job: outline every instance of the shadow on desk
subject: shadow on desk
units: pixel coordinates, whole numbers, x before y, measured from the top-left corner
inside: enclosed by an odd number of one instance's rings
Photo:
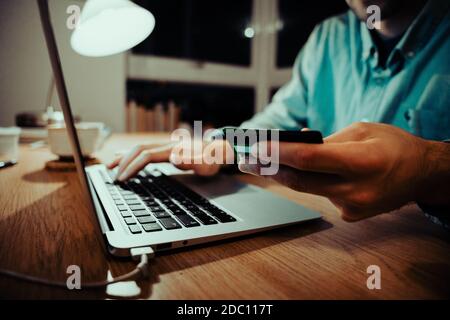
[[[35,183],[47,183],[64,182],[68,182],[68,180],[67,175],[66,177],[67,172],[52,172],[45,169],[40,170],[32,172],[26,174],[21,178],[24,180],[28,182]]]

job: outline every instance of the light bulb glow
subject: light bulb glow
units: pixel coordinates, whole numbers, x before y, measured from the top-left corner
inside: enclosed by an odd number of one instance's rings
[[[98,14],[84,21],[79,22],[71,38],[71,47],[78,53],[85,56],[94,57],[99,57],[112,55],[129,50],[147,38],[153,30],[155,25],[155,20],[152,14],[148,11],[136,6],[131,7],[113,8],[104,9]]]
[[[253,38],[255,34],[255,30],[251,27],[247,27],[244,31],[244,36],[248,38]]]

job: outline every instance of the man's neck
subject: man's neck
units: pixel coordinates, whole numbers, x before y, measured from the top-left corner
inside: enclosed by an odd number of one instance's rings
[[[398,37],[405,32],[415,19],[421,11],[428,0],[411,0],[405,8],[400,12],[396,15],[384,20],[380,21],[380,28],[376,30],[379,36],[383,39],[390,39]]]

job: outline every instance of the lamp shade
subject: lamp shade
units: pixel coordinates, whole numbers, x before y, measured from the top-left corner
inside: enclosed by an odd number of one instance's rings
[[[147,10],[139,6],[128,0],[88,0],[83,9],[80,18],[71,38],[71,45],[74,50],[81,55],[92,57],[100,57],[112,55],[126,51],[137,45],[148,37],[154,29],[155,23],[154,16]]]

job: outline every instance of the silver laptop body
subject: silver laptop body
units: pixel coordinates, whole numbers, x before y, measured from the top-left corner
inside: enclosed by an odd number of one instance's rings
[[[138,201],[133,200],[133,204],[138,203],[146,208],[153,222],[162,230],[146,232],[143,225],[139,223],[139,217],[135,217],[122,195],[116,188],[107,169],[102,165],[87,167],[86,172],[91,186],[89,193],[94,200],[96,213],[103,233],[107,242],[110,253],[119,256],[129,256],[131,248],[151,246],[154,251],[160,251],[189,246],[243,235],[319,218],[320,214],[255,186],[242,183],[230,176],[221,175],[211,178],[198,177],[190,173],[184,173],[167,163],[149,164],[145,170],[145,174],[141,173],[141,179],[153,179],[163,176],[171,181],[174,180],[203,197],[213,206],[233,217],[235,221],[220,222],[212,213],[200,206],[196,209],[218,222],[213,224],[205,224],[188,209],[176,199],[169,196],[167,197],[184,210],[191,217],[199,223],[195,226],[185,226],[176,215],[171,212],[159,198],[155,200],[166,213],[179,224],[179,228],[167,230],[145,202],[146,196],[137,195]],[[126,220],[123,216],[123,212],[132,217],[128,222],[134,222],[142,231],[133,235]],[[116,202],[125,204],[126,209],[122,206],[120,211]],[[111,188],[115,197],[111,196]],[[190,205],[197,207],[194,202]]]

